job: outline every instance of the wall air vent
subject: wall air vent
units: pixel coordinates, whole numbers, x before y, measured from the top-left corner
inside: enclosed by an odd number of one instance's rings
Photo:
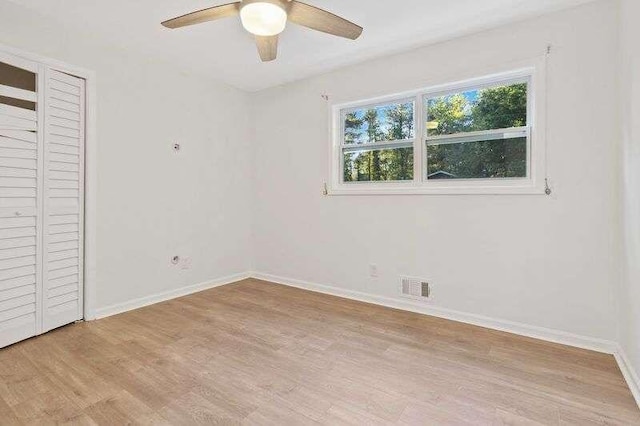
[[[400,277],[401,285],[401,295],[404,297],[421,300],[429,299],[431,296],[431,288],[430,283],[426,280],[418,278],[415,278],[403,276]]]

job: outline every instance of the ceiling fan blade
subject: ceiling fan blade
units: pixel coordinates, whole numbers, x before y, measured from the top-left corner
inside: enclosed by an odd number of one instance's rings
[[[255,37],[260,57],[263,62],[267,62],[275,60],[277,56],[278,44],[278,35],[274,36],[257,36]]]
[[[213,7],[194,12],[172,19],[162,22],[163,26],[173,29],[210,21],[238,15],[240,8],[240,2],[227,4]]]
[[[292,0],[290,6],[288,17],[291,22],[319,31],[338,36],[354,40],[362,34],[363,28],[347,20],[327,11],[295,0]]]

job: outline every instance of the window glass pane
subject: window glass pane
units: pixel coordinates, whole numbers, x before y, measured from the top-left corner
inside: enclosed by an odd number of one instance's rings
[[[396,181],[413,180],[413,167],[414,157],[413,148],[399,148],[383,150],[350,152],[343,154],[344,162],[343,178],[345,182],[372,181]]]
[[[426,105],[428,112],[427,128],[428,136],[448,135],[463,132],[479,131],[515,127],[522,127],[527,125],[527,83],[511,84],[482,89],[472,90],[426,99]]]
[[[414,102],[407,102],[360,109],[344,114],[344,144],[363,144],[382,141],[405,140],[415,138],[414,113]]]
[[[427,155],[428,167],[427,176],[428,180],[447,179],[500,178],[516,178],[527,177],[527,138],[518,138],[449,144],[431,145],[427,146]]]

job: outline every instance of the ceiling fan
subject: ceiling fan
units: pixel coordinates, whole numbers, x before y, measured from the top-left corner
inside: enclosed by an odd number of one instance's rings
[[[238,2],[213,7],[193,12],[161,23],[164,27],[173,29],[239,15],[244,28],[255,36],[259,54],[263,62],[274,61],[277,56],[279,34],[284,31],[287,21],[326,33],[354,40],[361,35],[363,28],[347,20],[325,10],[294,0],[243,0]]]

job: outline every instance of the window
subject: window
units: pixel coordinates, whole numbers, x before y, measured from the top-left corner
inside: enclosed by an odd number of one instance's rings
[[[409,100],[344,110],[342,112],[342,126],[343,182],[410,181],[414,180],[414,150],[413,146],[415,142],[415,100]]]
[[[474,88],[469,90],[441,95],[424,97],[427,117],[426,128],[426,148],[427,158],[426,179],[482,179],[527,178],[527,151],[528,129],[527,125],[528,83],[524,81],[483,88]]]
[[[535,117],[542,109],[543,81],[538,72],[539,66],[446,85],[373,101],[334,106],[334,136],[332,170],[332,194],[363,193],[542,193],[541,177],[544,173],[544,142],[541,137],[534,138],[533,124],[542,122],[542,116]]]

